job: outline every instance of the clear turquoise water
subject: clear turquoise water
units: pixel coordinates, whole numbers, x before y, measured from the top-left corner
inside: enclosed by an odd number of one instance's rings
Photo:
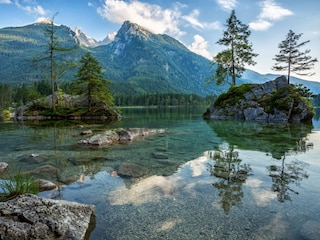
[[[132,127],[165,128],[166,133],[145,138],[126,145],[120,145],[110,148],[85,148],[77,146],[76,141],[86,138],[79,134],[83,129],[76,128],[77,123],[56,123],[45,126],[11,123],[0,123],[0,162],[8,162],[10,167],[31,171],[41,166],[52,166],[57,171],[44,171],[38,174],[40,177],[63,183],[59,191],[41,192],[40,196],[92,204],[96,205],[95,218],[95,227],[88,239],[302,239],[306,236],[301,230],[308,221],[320,222],[320,121],[315,118],[312,125],[270,124],[248,123],[228,121],[205,121],[200,117],[204,109],[123,109],[123,118],[120,122],[108,124],[83,124],[85,129],[92,129],[95,134],[111,128]],[[135,163],[148,169],[148,175],[139,179],[120,178],[113,173],[121,163]],[[29,157],[32,153],[40,156],[35,158]]]

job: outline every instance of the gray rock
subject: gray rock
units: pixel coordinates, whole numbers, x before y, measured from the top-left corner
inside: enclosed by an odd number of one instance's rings
[[[86,139],[78,141],[78,145],[83,145],[102,146],[104,145],[108,146],[116,144],[122,142],[126,142],[131,141],[139,137],[142,137],[156,134],[160,133],[164,133],[166,131],[163,129],[159,129],[137,128],[125,128],[127,129],[119,128],[121,129],[110,130],[106,131],[102,134],[95,135],[88,139]]]
[[[155,159],[168,159],[169,158],[167,154],[163,152],[153,152],[152,154]]]
[[[139,128],[126,128],[124,129],[120,129],[119,133],[119,140],[122,141],[131,141],[138,137],[141,137],[156,134],[160,133],[164,133],[164,130],[162,129],[157,129]]]
[[[111,145],[119,141],[119,136],[116,132],[108,130],[101,134],[95,135],[88,139],[84,141],[79,141],[78,144],[83,145],[83,144],[90,145],[94,145],[98,146],[105,145]]]
[[[300,231],[300,235],[306,240],[319,240],[320,238],[320,222],[314,221],[307,221],[302,227]]]
[[[92,130],[85,130],[81,132],[81,135],[89,135],[93,134]]]
[[[122,163],[117,169],[117,173],[119,176],[128,177],[137,178],[145,176],[148,172],[148,169],[140,165],[132,163]]]
[[[44,179],[40,179],[39,182],[39,191],[43,191],[52,190],[57,188],[57,185],[54,183],[50,181]]]
[[[297,123],[302,122],[310,122],[313,116],[313,112],[311,108],[307,106],[305,102],[294,100],[297,102],[286,102],[287,105],[285,110],[280,110],[275,108],[271,109],[265,99],[270,99],[271,94],[272,94],[280,88],[289,85],[285,76],[281,76],[273,81],[270,81],[263,84],[253,84],[251,90],[243,94],[243,98],[234,103],[233,105],[227,104],[223,107],[217,108],[212,104],[204,115],[204,118],[211,119],[218,119],[225,120],[230,119],[254,121],[273,122],[293,122]]]
[[[1,172],[5,171],[8,167],[8,163],[4,162],[0,162],[0,172]]]
[[[31,194],[26,194],[9,201],[0,203],[0,239],[20,240],[23,239],[43,239],[47,240],[52,239],[75,239],[80,240],[84,239],[87,229],[88,229],[91,217],[94,213],[95,206],[91,205],[80,204],[75,202],[70,202],[66,201],[41,198]]]

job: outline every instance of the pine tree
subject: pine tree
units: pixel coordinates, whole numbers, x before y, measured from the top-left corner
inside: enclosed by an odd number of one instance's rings
[[[236,86],[236,78],[242,77],[242,74],[245,70],[245,64],[252,65],[257,64],[253,60],[254,57],[258,56],[258,54],[253,53],[252,44],[248,40],[251,33],[249,29],[249,26],[244,24],[239,20],[237,18],[234,9],[228,19],[227,18],[226,25],[227,29],[223,32],[223,37],[216,43],[228,47],[227,49],[223,51],[218,53],[213,59],[212,65],[217,64],[217,67],[214,76],[208,81],[211,82],[216,81],[217,86],[218,85],[228,80],[228,76],[232,78],[232,86]]]
[[[87,52],[80,60],[81,65],[78,70],[74,83],[75,89],[79,94],[84,94],[87,96],[88,104],[88,110],[91,111],[92,109],[93,102],[101,102],[108,106],[113,106],[113,98],[109,89],[110,82],[103,77],[103,73],[102,68],[99,62],[92,56],[90,52]]]
[[[296,34],[290,29],[286,37],[286,39],[281,42],[278,47],[280,48],[280,52],[273,58],[276,62],[272,69],[276,71],[288,71],[287,76],[289,84],[290,82],[290,76],[291,72],[304,76],[310,76],[315,73],[299,73],[302,71],[306,71],[311,69],[314,67],[314,63],[318,61],[316,58],[309,57],[310,50],[306,50],[300,53],[299,48],[305,45],[310,42],[310,40],[299,43],[298,42],[302,34]]]
[[[52,99],[52,106],[53,112],[55,109],[55,92],[59,90],[59,81],[62,77],[67,71],[75,66],[75,62],[67,62],[57,63],[58,53],[62,53],[74,50],[77,46],[70,48],[65,48],[60,46],[59,40],[57,36],[57,28],[54,23],[54,20],[58,12],[53,15],[53,16],[49,24],[45,25],[44,30],[44,34],[48,41],[45,53],[41,56],[34,59],[34,62],[49,62],[49,67],[51,87]]]

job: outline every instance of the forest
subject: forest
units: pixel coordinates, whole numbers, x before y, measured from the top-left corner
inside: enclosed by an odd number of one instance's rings
[[[155,94],[129,95],[114,95],[114,102],[115,106],[209,106],[216,96],[212,96],[202,97],[196,94],[172,93],[157,93]],[[40,98],[45,97],[51,94],[51,87],[49,81],[43,81],[34,82],[31,86],[24,85],[12,87],[11,85],[0,83],[0,109],[5,109],[9,107],[13,107],[27,104],[28,103]],[[64,83],[60,85],[62,92],[69,94],[73,93],[72,92],[71,87],[71,83]],[[320,97],[319,100],[320,103]]]

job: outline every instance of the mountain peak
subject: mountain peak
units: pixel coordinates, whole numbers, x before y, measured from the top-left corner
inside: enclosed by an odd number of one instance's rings
[[[141,39],[147,40],[147,38],[148,40],[151,34],[152,36],[152,33],[148,30],[135,23],[133,23],[129,21],[125,21],[119,31],[117,35],[119,35],[118,37],[122,37],[125,35],[127,36],[125,37],[131,36],[135,36]],[[115,37],[117,38],[117,36]]]
[[[40,17],[42,18],[38,18],[34,23],[35,24],[52,24],[52,19],[48,18]],[[53,24],[53,25],[58,26],[59,26],[58,24],[54,23]]]
[[[87,36],[82,30],[77,27],[76,27],[74,31],[76,36],[79,41],[81,45],[88,47],[96,46],[97,45],[97,41],[91,37]]]

